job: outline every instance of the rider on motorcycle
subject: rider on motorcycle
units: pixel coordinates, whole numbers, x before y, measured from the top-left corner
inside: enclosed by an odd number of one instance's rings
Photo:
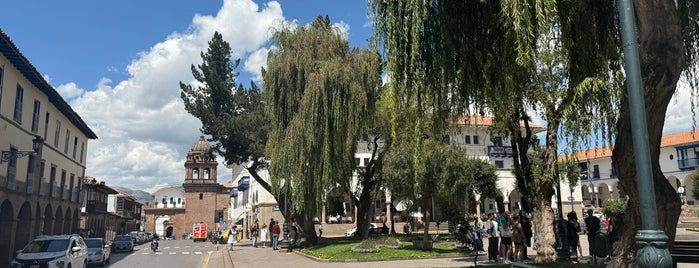
[[[151,243],[151,248],[153,252],[157,251],[158,247],[158,237],[159,236],[155,235],[152,240]]]

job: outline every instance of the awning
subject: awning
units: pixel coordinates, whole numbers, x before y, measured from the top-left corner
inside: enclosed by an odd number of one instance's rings
[[[234,225],[242,225],[244,220],[245,219],[240,218],[242,219],[240,219],[234,223],[236,224]]]

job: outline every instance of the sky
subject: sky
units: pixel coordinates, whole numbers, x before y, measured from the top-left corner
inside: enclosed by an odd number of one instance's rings
[[[86,122],[99,138],[88,143],[86,174],[112,186],[121,186],[152,192],[164,186],[181,185],[184,179],[184,163],[187,152],[200,136],[201,123],[185,111],[180,95],[179,82],[192,83],[191,64],[201,64],[200,53],[206,50],[214,32],[219,31],[231,46],[234,58],[240,58],[238,82],[248,86],[252,80],[261,85],[259,69],[265,65],[271,29],[284,25],[294,24],[307,25],[320,15],[328,15],[332,23],[346,33],[352,47],[367,47],[372,32],[366,1],[294,0],[261,1],[241,0],[211,0],[195,1],[173,0],[131,0],[109,1],[79,0],[51,1],[24,0],[4,2],[0,18],[0,28],[8,35],[23,54]],[[682,85],[671,103],[666,116],[665,134],[692,129],[692,121],[688,89]],[[230,182],[233,172],[224,166],[223,159],[219,159],[218,182]]]

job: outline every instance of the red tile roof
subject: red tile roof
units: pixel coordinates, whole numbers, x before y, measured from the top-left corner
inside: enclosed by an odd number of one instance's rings
[[[689,144],[699,142],[699,130],[690,130],[681,132],[664,135],[661,140],[661,148],[678,146],[679,145]],[[575,153],[579,161],[595,159],[607,157],[611,157],[613,146],[605,146],[607,147],[602,147],[579,151]]]

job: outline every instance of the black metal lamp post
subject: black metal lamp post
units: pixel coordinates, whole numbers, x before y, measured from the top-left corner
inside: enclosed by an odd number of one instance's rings
[[[566,222],[563,217],[561,194],[560,183],[560,179],[558,167],[556,163],[555,170],[555,174],[558,181],[556,188],[557,200],[558,219],[556,223],[558,228],[557,240],[558,240],[557,246],[556,248],[558,259],[562,259],[565,260],[570,258],[570,252],[569,247],[567,244],[567,237]]]
[[[8,162],[11,160],[23,157],[30,155],[37,155],[41,151],[43,144],[43,139],[38,135],[31,141],[33,142],[32,147],[33,150],[21,151],[14,150],[8,151],[2,151],[0,155],[0,163]]]
[[[620,18],[621,33],[624,57],[624,65],[627,78],[627,92],[629,105],[635,162],[637,174],[642,229],[637,232],[635,238],[638,249],[636,253],[636,264],[640,267],[672,267],[672,261],[667,243],[668,237],[659,227],[657,219],[656,205],[647,129],[644,95],[642,89],[635,18],[632,0],[620,0],[618,7]]]

